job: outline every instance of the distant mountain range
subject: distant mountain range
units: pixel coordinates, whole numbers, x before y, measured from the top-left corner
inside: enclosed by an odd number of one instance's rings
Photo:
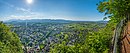
[[[107,23],[109,21],[102,21],[104,20],[98,21],[75,21],[69,20],[57,19],[35,19],[25,20],[15,19],[11,19],[13,20],[4,21],[7,22],[51,22],[62,23],[75,22],[94,22]]]
[[[15,19],[11,19],[13,20],[4,21],[7,22],[58,22],[62,23],[63,21],[63,23],[67,22],[71,22],[71,20],[67,20],[59,19],[35,19],[25,20]]]

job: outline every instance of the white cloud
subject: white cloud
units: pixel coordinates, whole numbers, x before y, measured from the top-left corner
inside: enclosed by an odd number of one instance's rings
[[[39,19],[45,16],[39,15],[34,15],[22,16],[21,16],[12,15],[6,18],[11,19],[19,19],[23,20],[28,19]]]
[[[2,20],[0,17],[0,20],[9,21],[7,20],[16,19],[24,20],[29,19],[62,19],[67,20],[80,21],[87,21],[85,20],[90,21],[94,21],[85,17],[79,17],[81,18],[74,17],[60,16],[61,17],[57,16],[45,16],[41,14],[35,14],[33,15],[25,15],[27,16],[19,15],[11,15],[7,17],[2,18]],[[99,20],[94,20],[97,21]]]
[[[1,0],[0,3],[2,3],[10,7],[14,7],[15,6],[11,4],[3,1],[4,0]]]
[[[18,19],[22,20],[31,19],[62,19],[69,20],[71,19],[60,18],[62,17],[50,16],[45,16],[41,14],[36,14],[34,15],[29,15],[25,16],[21,15],[20,16],[16,15],[11,15],[7,17],[2,18],[1,20],[6,21],[13,19]]]
[[[25,12],[30,12],[30,9],[18,8],[16,8],[17,10]]]
[[[47,15],[46,13],[46,15],[42,13],[34,12],[30,9],[23,8],[21,7],[17,7],[9,3],[3,1],[2,3],[3,3],[10,7],[15,9],[15,10],[19,12],[19,15],[11,14],[13,15],[8,15],[5,17],[0,18],[0,20],[4,20],[2,21],[6,20],[5,21],[12,19],[19,19],[23,20],[28,19],[59,19],[72,20],[82,20],[74,17],[71,17],[67,16],[69,17],[65,16],[57,15],[51,16],[53,15]],[[86,19],[81,19],[84,20],[88,20]]]
[[[8,6],[9,7],[14,8],[16,10],[25,14],[36,14],[32,12],[31,11],[30,9],[20,8],[22,7],[17,7],[14,5],[9,3],[2,0],[0,2],[1,3],[2,3]]]

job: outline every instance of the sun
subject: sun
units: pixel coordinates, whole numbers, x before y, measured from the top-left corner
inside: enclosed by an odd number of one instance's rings
[[[27,2],[27,3],[31,4],[33,1],[34,0],[26,0]]]

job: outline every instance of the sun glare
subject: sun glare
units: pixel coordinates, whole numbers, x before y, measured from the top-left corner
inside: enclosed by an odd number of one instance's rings
[[[27,3],[31,4],[33,1],[34,0],[26,0],[27,2]]]

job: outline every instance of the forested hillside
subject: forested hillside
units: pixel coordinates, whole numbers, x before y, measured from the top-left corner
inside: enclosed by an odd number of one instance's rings
[[[10,28],[6,26],[6,25],[1,22],[0,23],[0,53],[23,53],[22,46],[22,45],[17,35],[17,34],[14,33],[10,31]]]

